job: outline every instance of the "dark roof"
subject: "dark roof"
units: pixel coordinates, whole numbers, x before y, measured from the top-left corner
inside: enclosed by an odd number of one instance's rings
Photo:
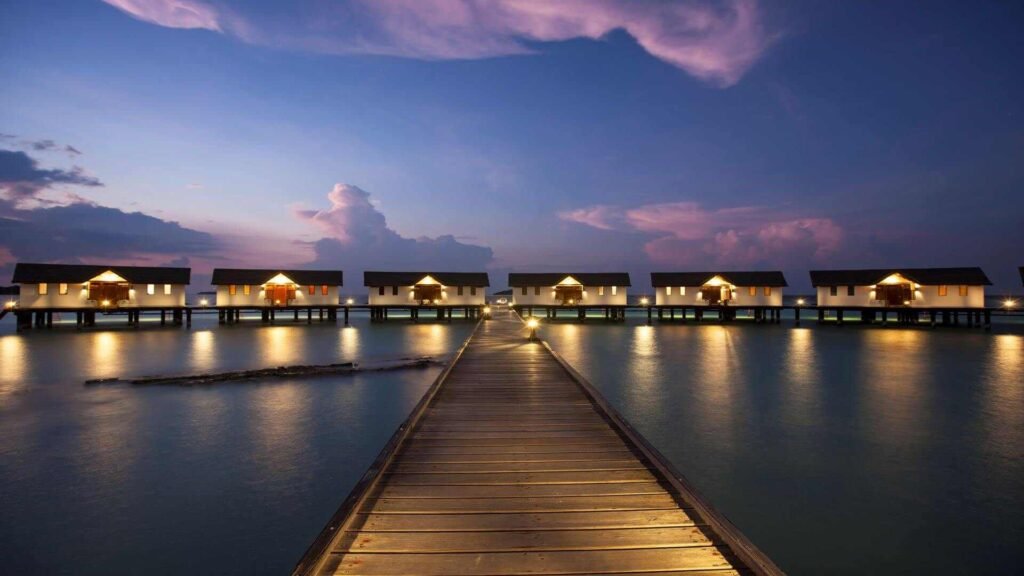
[[[511,289],[505,289],[507,290],[498,291],[493,293],[494,296],[509,296],[513,295],[513,290]]]
[[[364,286],[410,286],[414,285],[428,275],[444,285],[449,286],[468,286],[485,287],[489,286],[489,275],[484,272],[416,272],[402,271],[394,272],[372,271],[364,271]]]
[[[0,295],[20,295],[20,286],[0,286]]]
[[[704,272],[651,273],[652,287],[677,286],[701,286],[715,276],[719,276],[735,286],[757,286],[784,287],[788,286],[782,271],[712,271]]]
[[[190,284],[190,268],[118,266],[98,265],[82,265],[17,263],[12,282],[21,284],[40,283],[83,283],[109,270],[133,284]]]
[[[343,286],[343,272],[334,270],[296,270],[274,269],[226,269],[218,268],[213,270],[211,285],[262,285],[278,274],[282,274],[300,285],[320,285]]]
[[[830,286],[849,285],[860,286],[876,284],[892,274],[899,274],[916,283],[924,285],[991,285],[990,281],[980,267],[963,267],[961,268],[906,268],[850,270],[823,270],[809,271],[813,286]]]
[[[630,278],[628,273],[570,273],[510,273],[508,279],[509,287],[540,286],[555,286],[569,275],[585,286],[631,286]]]

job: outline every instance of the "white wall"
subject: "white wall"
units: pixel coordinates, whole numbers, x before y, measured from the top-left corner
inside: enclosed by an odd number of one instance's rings
[[[46,295],[39,295],[39,284],[21,284],[18,300],[19,308],[29,309],[48,308],[68,308],[101,309],[100,303],[88,301],[88,283],[67,283],[67,294],[60,294],[60,283],[48,283]],[[170,295],[164,293],[164,284],[155,284],[152,296],[147,293],[148,284],[134,284],[129,292],[129,300],[118,304],[118,308],[151,307],[176,307],[185,305],[186,285],[171,285]]]
[[[981,308],[985,307],[984,296],[984,286],[969,286],[967,297],[960,296],[960,285],[948,285],[946,296],[938,296],[939,287],[932,285],[923,285],[915,291],[915,297],[908,307],[915,308]],[[830,306],[885,307],[884,303],[874,299],[873,288],[869,286],[855,286],[855,296],[848,296],[848,286],[837,286],[837,296],[830,295],[830,287],[820,285],[817,289],[817,301],[819,306]]]
[[[627,296],[628,288],[623,286],[614,287],[608,286],[603,287],[603,296],[601,292],[602,287],[592,286],[583,286],[584,294],[583,300],[578,304],[585,306],[625,306],[627,302]],[[555,298],[555,287],[540,287],[539,295],[536,294],[536,287],[530,286],[525,288],[527,292],[524,296],[522,287],[513,288],[513,301],[515,305],[560,305],[560,301]],[[613,296],[613,287],[616,292]]]
[[[692,286],[682,287],[675,286],[670,288],[672,293],[667,295],[668,287],[660,287],[655,289],[655,303],[659,306],[700,306],[709,305],[700,296],[701,286]],[[770,295],[765,296],[765,287],[756,287],[756,295],[751,297],[748,286],[737,286],[729,304],[734,307],[751,306],[781,306],[783,298],[783,287],[771,287]],[[680,289],[685,288],[685,293]]]
[[[419,304],[414,297],[414,286],[398,286],[397,295],[394,295],[394,286],[384,286],[384,295],[380,295],[379,287],[368,287],[369,305],[381,306],[385,305],[398,306],[410,306]],[[477,293],[473,296],[473,288],[468,286],[462,287],[463,295],[459,296],[459,286],[445,286],[442,295],[442,299],[439,305],[446,306],[483,306],[486,301],[486,287],[475,287]]]
[[[236,285],[236,294],[231,295],[229,285],[217,285],[216,304],[220,306],[264,307],[268,305],[265,299],[265,294],[260,285],[250,285],[250,295],[244,295],[244,285]],[[316,285],[313,296],[308,293],[308,286],[302,285],[296,287],[294,300],[287,304],[291,306],[330,306],[339,304],[339,286],[328,286],[327,295],[322,295],[321,285]]]

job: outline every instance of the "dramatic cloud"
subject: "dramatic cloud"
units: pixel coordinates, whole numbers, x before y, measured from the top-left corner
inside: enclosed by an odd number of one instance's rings
[[[69,170],[40,168],[37,161],[22,151],[0,150],[0,192],[8,199],[16,202],[38,198],[39,193],[59,185],[70,185],[92,187],[104,186],[99,180],[85,174],[81,168],[76,166]]]
[[[532,53],[531,43],[564,41],[577,38],[600,39],[616,29],[626,31],[646,52],[700,79],[722,86],[734,85],[767,48],[772,38],[765,30],[756,0],[692,0],[671,3],[660,0],[427,0],[352,0],[332,3],[304,0],[277,6],[275,10],[258,12],[245,3],[228,0],[103,0],[136,18],[166,27],[206,29],[230,35],[247,42],[333,54],[373,54],[428,59],[473,59]]]
[[[405,238],[387,226],[385,217],[371,204],[369,194],[356,186],[338,183],[327,196],[332,206],[326,210],[296,210],[295,215],[318,226],[328,237],[314,243],[315,265],[338,267],[354,271],[373,269],[442,269],[448,271],[483,270],[492,262],[493,254],[491,248],[462,243],[449,234],[433,238]]]
[[[642,234],[651,237],[644,245],[644,250],[652,262],[669,265],[754,265],[772,262],[821,261],[838,251],[844,234],[842,228],[831,219],[816,217],[800,217],[758,207],[743,207],[709,210],[694,202],[672,202],[646,205],[630,209],[601,205],[558,213],[561,219],[604,230],[618,230]]]

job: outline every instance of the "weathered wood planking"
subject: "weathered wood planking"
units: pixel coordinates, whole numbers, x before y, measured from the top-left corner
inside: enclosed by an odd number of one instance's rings
[[[543,343],[528,342],[521,320],[509,314],[481,324],[425,396],[296,568],[295,574],[383,575],[616,574],[656,573],[719,576],[744,573],[783,574],[767,558],[700,498],[677,472],[604,401],[591,386]]]

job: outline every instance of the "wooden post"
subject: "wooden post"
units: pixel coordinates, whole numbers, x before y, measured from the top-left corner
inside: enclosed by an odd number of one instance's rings
[[[307,308],[307,324],[311,324],[312,322],[312,308]],[[321,313],[321,321],[322,319],[322,311]],[[296,313],[297,315],[297,310]]]
[[[844,314],[844,310],[842,309],[838,309],[837,312],[837,325],[843,325]]]
[[[166,310],[161,310],[160,322],[161,326],[167,325],[166,324]]]
[[[192,321],[192,311],[191,309],[187,309],[185,310],[186,318],[186,327],[191,327]]]
[[[347,305],[344,309],[344,323],[346,326],[349,325],[349,308]]]

